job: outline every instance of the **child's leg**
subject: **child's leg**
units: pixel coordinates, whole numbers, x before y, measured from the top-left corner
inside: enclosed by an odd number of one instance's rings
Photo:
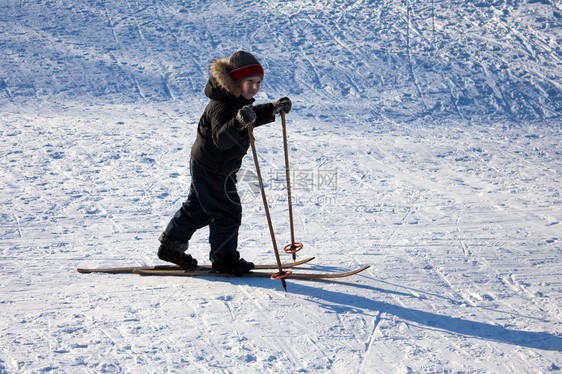
[[[217,210],[212,221],[210,222],[209,227],[210,232],[209,239],[211,247],[210,258],[213,262],[215,258],[226,257],[236,257],[236,261],[240,256],[237,250],[238,244],[238,238],[239,228],[241,224],[242,212],[242,208],[238,194],[234,182],[232,181],[226,181],[227,189],[222,197]]]
[[[187,200],[182,205],[180,209],[175,214],[168,224],[164,232],[167,237],[172,240],[181,243],[187,243],[191,238],[195,231],[209,224],[211,220],[209,216],[204,211],[201,205],[193,184],[192,185]]]
[[[238,232],[241,222],[242,208],[239,196],[236,190],[236,182],[234,177],[225,177],[212,174],[200,167],[192,164],[192,177],[194,187],[201,206],[205,214],[212,219],[208,223],[210,231],[209,241],[211,246],[210,257],[212,261],[215,255],[237,254]]]
[[[188,198],[170,221],[165,230],[159,238],[161,244],[158,250],[158,256],[161,260],[174,263],[185,269],[189,269],[197,266],[197,261],[190,255],[185,253],[188,248],[188,243],[195,231],[204,226],[210,221],[209,217],[205,214],[199,202],[193,184]]]

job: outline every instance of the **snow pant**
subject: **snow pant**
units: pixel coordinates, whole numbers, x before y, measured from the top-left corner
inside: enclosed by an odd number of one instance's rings
[[[195,231],[209,225],[210,260],[233,256],[237,251],[239,228],[241,224],[242,210],[240,199],[236,189],[236,174],[226,177],[213,174],[203,167],[192,161],[191,165],[191,184],[189,194],[187,199],[168,224],[164,232],[169,239],[181,243],[188,243]]]

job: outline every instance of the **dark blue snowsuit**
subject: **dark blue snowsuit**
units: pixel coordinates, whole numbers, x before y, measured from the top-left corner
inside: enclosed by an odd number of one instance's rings
[[[235,260],[240,256],[237,251],[239,227],[241,223],[242,209],[239,196],[236,189],[236,174],[250,145],[247,129],[240,130],[240,126],[235,118],[239,109],[254,102],[240,96],[236,97],[219,84],[215,77],[211,76],[205,88],[205,95],[211,99],[199,121],[197,137],[191,152],[191,184],[188,197],[166,227],[164,234],[173,241],[187,244],[195,231],[208,225],[210,230],[209,239],[211,248],[210,255],[211,261],[229,258]],[[275,120],[273,103],[253,106],[257,118],[253,125],[257,127]]]

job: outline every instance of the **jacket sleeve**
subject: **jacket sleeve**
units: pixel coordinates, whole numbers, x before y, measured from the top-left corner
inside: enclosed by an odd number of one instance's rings
[[[214,143],[220,150],[225,150],[235,146],[245,147],[248,142],[247,130],[239,130],[239,125],[235,118],[239,108],[234,106],[221,104],[215,106],[209,113],[209,119],[212,137]],[[274,108],[272,103],[255,105],[253,108],[256,114],[256,120],[253,125],[257,127],[275,121],[275,115],[272,113]]]
[[[268,103],[266,104],[262,104],[254,106],[253,108],[257,116],[257,118],[254,124],[254,128],[268,123],[274,122],[276,118],[273,113],[274,107],[272,103]]]
[[[215,145],[221,150],[225,150],[237,145],[243,144],[247,135],[239,130],[237,121],[235,120],[237,109],[227,105],[218,104],[209,113],[208,119],[210,124],[212,139]]]

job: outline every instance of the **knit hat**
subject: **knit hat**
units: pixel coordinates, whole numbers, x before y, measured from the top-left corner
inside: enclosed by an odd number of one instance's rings
[[[259,62],[253,55],[248,52],[244,51],[237,51],[231,55],[229,61],[230,69],[229,74],[231,78],[235,81],[251,76],[255,76],[258,75],[263,77],[264,73],[263,69]]]

